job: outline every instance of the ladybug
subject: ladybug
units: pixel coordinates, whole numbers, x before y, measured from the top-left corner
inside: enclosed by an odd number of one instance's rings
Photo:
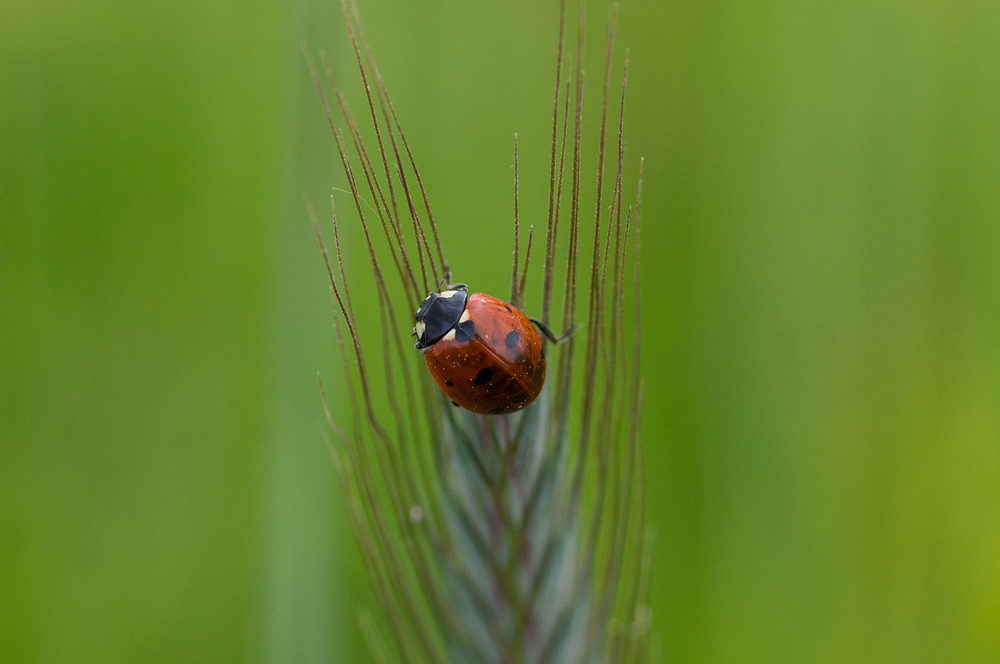
[[[535,325],[551,340],[557,341],[545,326],[532,320],[512,305],[492,296],[481,293],[469,294],[465,284],[457,284],[439,292],[432,292],[423,302],[416,313],[413,334],[418,338],[414,348],[422,350],[431,374],[440,387],[455,405],[480,414],[498,414],[523,408],[535,400],[543,387],[546,371],[546,363],[543,344]]]

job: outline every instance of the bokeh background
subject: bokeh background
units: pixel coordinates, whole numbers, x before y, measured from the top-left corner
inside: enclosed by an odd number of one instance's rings
[[[1000,662],[1000,121],[1000,4],[973,0],[719,3],[622,0],[618,44],[631,50],[627,159],[646,158],[643,217],[645,436],[650,523],[658,535],[652,606],[660,658],[680,662]],[[339,8],[332,0],[279,2],[62,0],[0,4],[0,446],[0,660],[10,662],[237,661],[366,662],[355,617],[371,601],[322,435],[316,372],[337,376],[326,281],[302,202],[303,192],[321,201],[343,182],[298,43],[328,49],[343,79],[354,79]],[[557,3],[521,0],[505,3],[361,1],[367,31],[417,157],[457,270],[484,289],[502,292],[508,275],[513,133],[521,135],[522,218],[542,220]],[[606,6],[590,1],[590,93],[597,93]]]

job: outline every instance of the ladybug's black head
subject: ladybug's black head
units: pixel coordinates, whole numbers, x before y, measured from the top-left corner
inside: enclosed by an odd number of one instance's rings
[[[425,349],[439,340],[458,324],[466,305],[468,297],[467,286],[459,285],[451,289],[440,292],[432,292],[423,302],[416,313],[415,318],[416,322],[413,333],[418,338],[414,348]]]

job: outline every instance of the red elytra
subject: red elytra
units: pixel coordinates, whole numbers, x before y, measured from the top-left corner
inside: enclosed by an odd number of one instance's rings
[[[462,286],[442,293],[432,293],[417,312],[415,333],[418,337],[417,348],[425,349],[425,359],[431,374],[442,390],[457,405],[480,414],[498,414],[523,408],[535,400],[544,385],[546,366],[542,341],[532,322],[519,310],[498,298],[482,293],[468,295],[463,309],[461,304],[466,288]]]

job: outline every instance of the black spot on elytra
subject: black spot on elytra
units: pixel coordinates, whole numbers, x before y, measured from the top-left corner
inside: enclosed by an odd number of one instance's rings
[[[458,324],[455,328],[456,341],[463,342],[471,340],[475,335],[475,325],[472,319]]]
[[[445,380],[444,383],[445,385],[449,387],[453,386],[453,382]]]
[[[512,313],[512,310],[510,306],[504,305],[504,307],[508,313]]]
[[[474,380],[475,385],[482,385],[488,382],[492,378],[493,374],[493,370],[489,368],[486,368],[479,371]]]
[[[460,407],[458,403],[452,400],[451,403],[456,407]]]
[[[519,341],[519,333],[515,330],[513,330],[507,334],[505,338],[505,346],[509,349],[516,347]]]

